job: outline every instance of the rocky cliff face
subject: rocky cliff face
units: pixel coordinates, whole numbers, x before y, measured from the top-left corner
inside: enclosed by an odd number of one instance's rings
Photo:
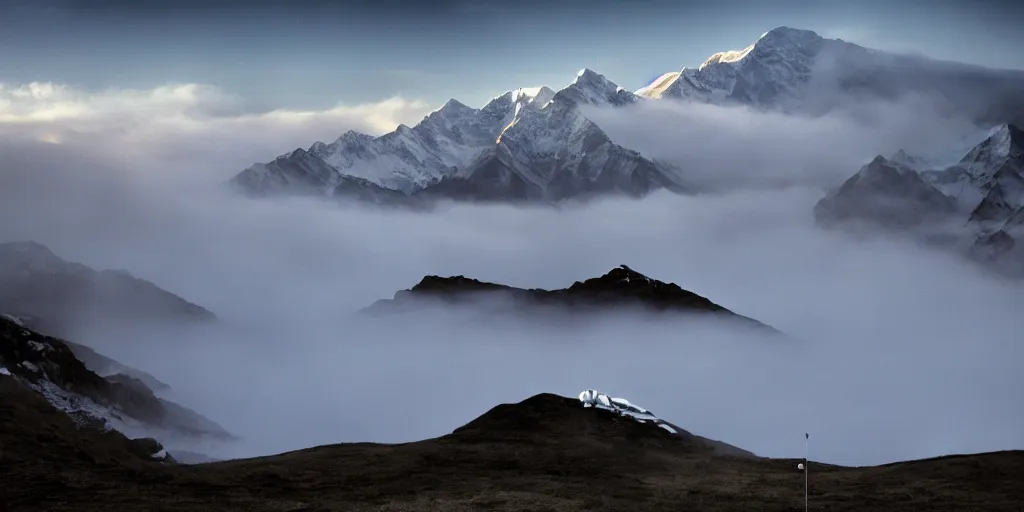
[[[143,381],[123,374],[118,374],[105,378],[92,371],[79,359],[65,341],[29,329],[13,315],[0,316],[0,372],[24,383],[40,394],[55,407],[71,416],[78,424],[102,428],[110,428],[127,433],[142,431],[163,431],[174,435],[213,438],[227,440],[233,437],[221,427],[195,412],[158,397]]]

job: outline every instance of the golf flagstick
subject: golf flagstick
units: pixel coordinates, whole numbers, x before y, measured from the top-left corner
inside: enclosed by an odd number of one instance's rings
[[[808,508],[808,484],[809,462],[809,433],[805,433],[805,459],[804,463],[805,483],[805,512],[807,512]]]

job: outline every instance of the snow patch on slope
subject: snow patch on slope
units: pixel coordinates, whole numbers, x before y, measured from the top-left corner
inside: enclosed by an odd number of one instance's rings
[[[673,433],[678,433],[669,426],[663,425],[661,420],[650,411],[635,404],[623,398],[615,398],[592,389],[588,389],[580,393],[579,398],[584,407],[590,407],[612,411],[626,417],[629,417],[641,423],[645,423],[649,422],[667,427],[666,429]]]

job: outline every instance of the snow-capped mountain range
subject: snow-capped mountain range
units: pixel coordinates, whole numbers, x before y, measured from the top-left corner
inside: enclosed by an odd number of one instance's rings
[[[928,99],[937,107],[952,112],[967,113],[983,123],[993,124],[1024,118],[1024,103],[1019,94],[1024,78],[1024,71],[996,70],[960,63],[938,61],[919,56],[895,54],[866,48],[840,39],[827,39],[812,31],[780,27],[765,33],[745,49],[715,53],[698,67],[664,74],[636,92],[640,96],[657,99],[668,98],[719,104],[735,103],[766,109],[780,109],[787,112],[821,114],[839,106],[856,106],[856,101],[867,98],[896,99],[908,94]]]
[[[1024,276],[1024,248],[1018,242],[1024,239],[1024,131],[1013,124],[1003,124],[987,132],[983,140],[971,149],[957,162],[947,167],[936,169],[932,164],[934,158],[911,156],[901,150],[888,159],[880,155],[817,204],[814,212],[819,221],[829,224],[854,221],[900,229],[917,228],[929,241],[956,246],[972,258],[1008,275]]]
[[[330,144],[315,142],[308,150],[298,149],[265,164],[255,164],[231,180],[248,192],[261,195],[282,192],[354,197],[375,202],[403,201],[412,197],[496,200],[553,200],[596,193],[619,192],[641,195],[658,188],[681,190],[685,187],[669,167],[655,163],[615,143],[580,111],[581,106],[623,106],[638,102],[638,97],[588,69],[583,69],[571,84],[556,92],[548,88],[516,89],[498,96],[478,110],[452,99],[411,128],[401,124],[395,131],[376,137],[349,131]]]
[[[385,187],[409,193],[426,186],[449,173],[452,168],[465,168],[487,150],[494,146],[496,138],[526,109],[546,105],[555,93],[546,87],[532,89],[519,89],[507,92],[496,98],[480,109],[474,109],[452,99],[430,114],[414,127],[400,125],[395,131],[376,138],[350,130],[331,144],[316,142],[308,151],[345,175],[366,179]]]
[[[1019,93],[1024,82],[1024,72],[996,70],[875,51],[837,39],[827,39],[811,31],[780,27],[767,32],[744,50],[715,53],[700,66],[666,74],[635,92],[627,91],[591,69],[581,70],[572,83],[556,91],[546,87],[512,89],[477,109],[452,99],[411,128],[402,124],[394,131],[377,137],[350,131],[330,143],[319,142],[280,156],[272,162],[255,164],[234,177],[230,182],[248,194],[308,194],[390,204],[415,204],[435,198],[510,201],[551,201],[613,193],[641,196],[658,189],[689,193],[685,172],[615,143],[584,113],[585,107],[627,108],[640,102],[667,99],[724,104],[738,103],[759,108],[816,114],[864,97],[894,98],[910,93],[932,97],[942,108],[969,113],[980,121],[1005,122],[1024,114],[1024,100]]]
[[[841,41],[824,39],[814,32],[781,27],[764,34],[754,43],[742,50],[720,52],[713,55],[697,68],[685,67],[679,71],[664,74],[645,87],[638,90],[636,94],[650,98],[676,98],[712,103],[738,102],[759,105],[776,104],[786,99],[797,99],[799,89],[813,79],[817,57],[825,51],[861,48]]]

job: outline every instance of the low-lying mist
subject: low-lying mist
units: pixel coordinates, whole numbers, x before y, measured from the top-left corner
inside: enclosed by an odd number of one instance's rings
[[[301,199],[247,200],[218,189],[186,187],[173,173],[188,172],[188,165],[125,167],[84,146],[28,143],[8,138],[0,175],[0,240],[32,239],[48,245],[60,256],[99,268],[124,268],[218,314],[222,325],[188,337],[167,330],[135,335],[83,331],[80,341],[122,362],[146,370],[173,387],[173,399],[204,414],[244,439],[236,444],[195,447],[214,457],[253,456],[333,442],[369,441],[396,442],[443,435],[499,403],[517,401],[542,391],[573,395],[588,387],[626,398],[691,431],[769,456],[800,456],[804,431],[812,435],[812,459],[845,464],[871,464],[950,453],[1024,448],[1024,408],[1020,404],[1024,289],[986,276],[952,256],[883,237],[854,239],[815,227],[811,213],[825,179],[808,165],[773,187],[744,186],[714,194],[683,197],[661,192],[642,200],[610,199],[562,209],[451,204],[430,213],[380,210]],[[665,322],[631,314],[604,315],[583,326],[467,322],[463,314],[435,310],[374,322],[353,312],[418,282],[425,274],[461,275],[522,287],[560,288],[622,265],[701,294],[726,307],[787,332],[792,340],[767,339],[717,323],[686,318]],[[744,161],[761,162],[766,173],[784,174],[793,153],[811,151],[793,131],[778,130],[774,145],[767,131],[756,145],[709,152],[740,186],[755,170],[733,168]],[[861,153],[841,143],[867,131],[853,123],[829,138],[845,159]],[[715,126],[724,140],[743,123],[770,121],[747,113]],[[663,140],[681,146],[694,121]],[[730,165],[728,157],[751,152]]]

